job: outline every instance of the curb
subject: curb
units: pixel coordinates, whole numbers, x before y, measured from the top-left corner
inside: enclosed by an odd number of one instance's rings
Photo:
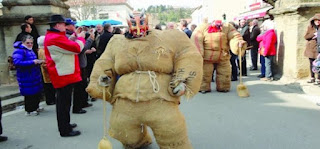
[[[1,96],[0,94],[0,100],[2,101],[13,98],[20,96],[21,96],[19,90],[18,92],[7,95]]]

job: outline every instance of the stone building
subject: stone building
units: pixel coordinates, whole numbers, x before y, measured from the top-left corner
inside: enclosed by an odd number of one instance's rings
[[[21,32],[20,25],[24,22],[24,18],[26,15],[30,15],[34,17],[35,21],[35,25],[36,25],[40,35],[44,35],[46,31],[49,27],[48,23],[49,19],[52,14],[61,14],[67,17],[70,17],[70,14],[68,10],[69,6],[63,3],[68,0],[7,0],[2,0],[2,4],[3,6],[2,10],[3,14],[0,18],[0,84],[10,83],[8,66],[7,59],[8,56],[12,55],[13,49],[13,43],[17,35]]]
[[[306,44],[306,40],[304,39],[304,35],[306,31],[309,24],[309,19],[316,13],[320,13],[320,0],[278,0],[275,5],[274,9],[269,12],[274,15],[274,20],[276,24],[276,28],[278,39],[278,47],[277,62],[278,69],[283,79],[294,80],[304,78],[309,76],[309,64],[308,59],[304,56],[304,52]]]

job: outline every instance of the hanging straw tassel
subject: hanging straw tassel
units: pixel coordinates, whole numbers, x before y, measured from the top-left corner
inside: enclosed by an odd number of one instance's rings
[[[242,47],[239,46],[240,51],[238,55],[239,59],[240,71],[240,83],[237,87],[237,90],[238,96],[243,97],[241,98],[249,97],[249,92],[246,86],[243,84],[242,79],[242,60],[241,53]]]
[[[98,148],[99,149],[112,149],[112,145],[110,141],[108,140],[107,135],[107,127],[106,112],[106,95],[105,91],[106,89],[104,86],[103,91],[103,109],[104,107],[103,113],[104,119],[103,117],[104,123],[104,136],[99,143]]]

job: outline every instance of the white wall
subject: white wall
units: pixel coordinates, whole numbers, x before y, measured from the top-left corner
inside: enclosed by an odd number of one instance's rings
[[[123,25],[127,25],[126,17],[127,18],[128,18],[128,14],[131,13],[132,13],[132,11],[127,5],[123,4],[124,5],[110,5],[100,6],[96,6],[97,10],[98,11],[96,15],[96,19],[99,19],[99,14],[102,13],[108,13],[109,15],[109,19],[113,19],[116,20],[121,21]],[[71,16],[75,18],[74,14],[72,12],[75,10],[72,8],[70,8],[71,14]],[[91,15],[91,16],[87,18],[87,20],[91,20],[93,19],[93,15]],[[119,18],[117,14],[117,12],[119,14]]]
[[[196,10],[191,14],[192,20],[193,21],[189,24],[196,24],[197,25],[202,23],[204,19],[204,11],[202,10],[204,10],[202,6],[201,8]]]
[[[132,13],[132,10],[125,5],[110,5],[108,6],[101,6],[97,8],[100,10],[102,11],[98,12],[98,14],[103,13],[108,13],[109,15],[109,19],[113,19],[116,20],[121,21],[123,25],[127,25],[126,17],[127,18],[129,17],[129,13]],[[119,14],[119,17],[116,15]]]
[[[223,15],[225,12],[226,16],[226,22],[233,21],[234,17],[238,16],[240,12],[244,12],[247,5],[247,1],[249,0],[203,0],[204,17],[208,17],[209,22],[210,21],[215,20],[223,20],[222,14]]]

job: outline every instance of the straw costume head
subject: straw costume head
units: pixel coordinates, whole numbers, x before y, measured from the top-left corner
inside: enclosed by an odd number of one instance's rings
[[[130,14],[129,17],[130,17],[127,21],[129,28],[129,34],[125,37],[130,38],[137,38],[146,36],[148,33],[148,18],[146,14],[145,16],[145,11],[144,11],[139,14],[141,15],[134,15]]]

